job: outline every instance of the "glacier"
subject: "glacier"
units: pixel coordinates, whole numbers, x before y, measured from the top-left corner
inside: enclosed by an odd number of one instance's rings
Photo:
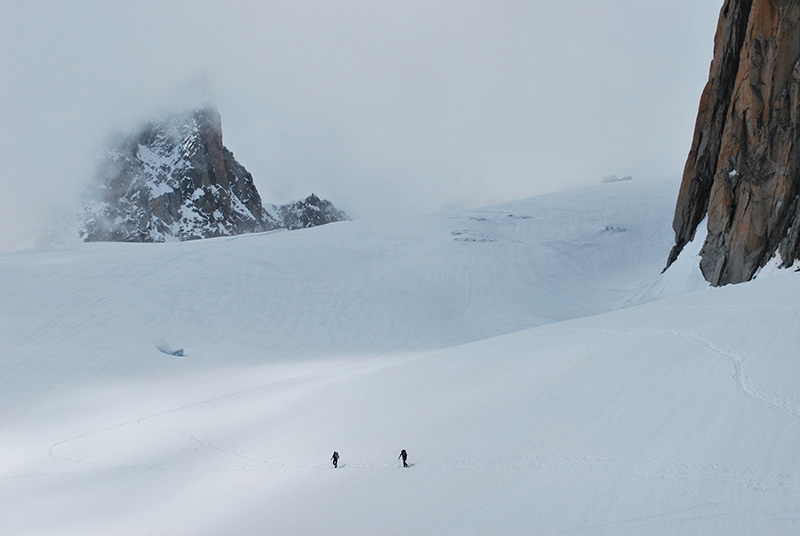
[[[133,534],[530,535],[563,534],[668,535],[796,534],[800,521],[800,369],[798,337],[800,274],[780,269],[746,284],[712,289],[698,282],[691,256],[678,272],[659,274],[672,240],[670,225],[677,179],[612,183],[476,209],[393,219],[343,222],[291,232],[276,231],[188,242],[144,243],[80,243],[0,254],[0,534]],[[396,455],[406,448],[411,467],[403,469]],[[342,455],[338,470],[329,461],[334,449]]]

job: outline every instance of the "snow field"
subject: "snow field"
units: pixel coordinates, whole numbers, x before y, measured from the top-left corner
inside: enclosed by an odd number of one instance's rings
[[[796,297],[800,276],[788,271],[749,284],[685,294],[622,310],[622,304],[700,287],[692,277],[657,276],[669,247],[673,181],[617,183],[478,210],[377,223],[351,222],[309,230],[175,244],[93,244],[0,255],[0,534],[632,534],[797,534],[800,523],[800,402]],[[409,451],[409,470],[396,459],[402,447]],[[186,349],[184,358],[164,354],[158,348]],[[328,461],[334,449],[342,455],[338,470]]]

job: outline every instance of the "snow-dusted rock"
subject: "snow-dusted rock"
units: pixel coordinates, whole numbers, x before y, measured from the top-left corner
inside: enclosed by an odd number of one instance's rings
[[[295,201],[276,208],[276,212],[281,226],[287,229],[292,230],[317,226],[338,221],[344,221],[350,219],[345,212],[336,208],[331,202],[325,199],[321,199],[313,193],[302,201]]]
[[[100,160],[94,184],[86,190],[81,219],[81,237],[88,241],[166,242],[234,235],[283,228],[308,227],[345,219],[346,215],[312,195],[305,201],[267,210],[263,205],[252,176],[223,144],[220,114],[212,106],[201,109],[166,115],[148,122],[132,135],[116,135],[110,139]],[[284,219],[290,221],[292,225],[283,224]]]

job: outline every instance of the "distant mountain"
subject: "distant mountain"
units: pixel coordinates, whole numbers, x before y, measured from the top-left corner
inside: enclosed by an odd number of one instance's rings
[[[277,208],[275,212],[282,227],[291,230],[317,226],[338,221],[349,220],[347,214],[343,211],[338,209],[329,201],[321,199],[313,193],[302,201],[295,201]]]
[[[130,135],[118,134],[110,139],[100,160],[94,182],[85,192],[81,221],[81,237],[86,241],[160,242],[179,241],[265,231],[282,228],[292,229],[315,226],[348,219],[347,215],[313,194],[303,201],[265,208],[250,173],[235,159],[233,153],[223,145],[220,115],[215,108],[207,107],[201,109],[166,115],[148,122],[136,132]]]

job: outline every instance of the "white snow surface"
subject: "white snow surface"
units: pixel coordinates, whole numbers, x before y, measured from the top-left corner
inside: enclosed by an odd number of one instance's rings
[[[658,284],[672,236],[670,225],[677,180],[614,183],[474,210],[376,222],[345,222],[304,230],[165,244],[82,244],[0,254],[0,534],[297,535],[732,535],[800,533],[800,336],[800,275],[788,269],[743,285],[692,292],[694,275],[684,271],[685,283]],[[399,450],[407,449],[411,468],[400,467]],[[338,470],[328,461],[334,449],[342,455]]]

